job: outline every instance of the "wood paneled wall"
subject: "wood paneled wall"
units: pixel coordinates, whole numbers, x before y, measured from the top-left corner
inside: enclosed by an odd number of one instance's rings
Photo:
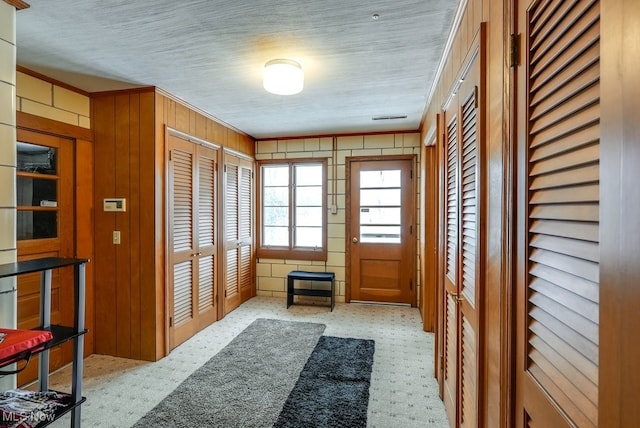
[[[153,87],[93,94],[92,118],[95,132],[95,259],[96,281],[96,353],[154,361],[167,355],[165,291],[165,182],[165,128],[169,127],[252,156],[254,152],[254,142],[252,138],[225,126]],[[126,198],[126,212],[104,212],[102,208],[104,198]],[[113,231],[121,231],[121,245],[113,244]]]
[[[93,97],[93,112],[95,139],[95,227],[96,311],[96,353],[139,359],[155,360],[164,348],[155,339],[155,314],[158,309],[155,272],[163,267],[157,261],[162,259],[162,246],[156,243],[155,194],[155,167],[154,160],[155,138],[154,91],[150,89],[143,91],[132,91]],[[126,212],[103,212],[103,198],[126,198]],[[113,231],[121,231],[121,245],[113,245]]]

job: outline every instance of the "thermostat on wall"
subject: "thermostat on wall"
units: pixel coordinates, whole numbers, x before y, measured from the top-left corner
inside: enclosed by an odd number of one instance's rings
[[[126,212],[126,198],[110,198],[103,200],[103,211],[107,212]]]

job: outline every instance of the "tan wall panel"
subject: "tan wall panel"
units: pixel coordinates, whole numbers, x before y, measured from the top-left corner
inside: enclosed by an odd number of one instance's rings
[[[16,73],[16,110],[22,112],[89,129],[91,125],[90,116],[90,98],[85,94],[74,91],[38,77],[38,73],[27,74],[28,70],[20,68]]]

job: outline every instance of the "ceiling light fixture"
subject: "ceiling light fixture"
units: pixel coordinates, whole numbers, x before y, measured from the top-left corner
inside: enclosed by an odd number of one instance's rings
[[[291,95],[296,94],[302,91],[304,82],[304,76],[302,66],[296,61],[288,59],[274,59],[265,64],[263,72],[263,83],[264,89],[271,93],[279,95]]]

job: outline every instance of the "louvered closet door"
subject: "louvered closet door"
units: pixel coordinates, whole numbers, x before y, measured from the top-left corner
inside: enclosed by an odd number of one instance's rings
[[[238,185],[238,206],[239,213],[238,220],[238,238],[240,243],[239,254],[239,286],[242,303],[255,295],[253,284],[254,284],[253,265],[252,261],[253,257],[253,202],[252,169],[241,164]]]
[[[533,3],[528,10],[520,10],[526,57],[519,89],[523,95],[518,109],[526,115],[526,121],[519,126],[521,146],[520,168],[526,202],[520,223],[528,233],[521,237],[519,261],[523,266],[518,285],[517,361],[516,384],[517,388],[516,421],[519,426],[560,427],[564,426],[595,427],[598,420],[599,236],[599,2],[591,0],[568,1],[555,0]]]
[[[197,264],[195,269],[198,273],[197,305],[198,319],[198,329],[202,329],[217,320],[217,296],[217,235],[216,231],[217,213],[217,150],[198,145],[197,150],[198,172],[197,223],[197,252],[194,258]]]
[[[228,313],[239,306],[242,302],[255,295],[255,290],[253,276],[253,185],[252,165],[250,161],[233,156],[225,153],[225,267],[225,295],[224,314]]]
[[[168,212],[169,232],[168,238],[171,254],[168,272],[168,295],[172,312],[170,316],[170,345],[172,349],[193,335],[196,330],[197,316],[195,309],[196,295],[194,291],[194,279],[196,246],[194,236],[194,230],[195,202],[194,193],[196,185],[195,168],[196,163],[195,146],[189,142],[169,135],[169,142],[170,155],[168,169],[168,200],[169,208]]]
[[[451,427],[476,427],[478,423],[479,340],[480,272],[480,244],[481,240],[480,209],[480,112],[479,87],[481,80],[480,69],[482,65],[479,45],[476,45],[465,67],[466,73],[455,97],[445,113],[446,126],[445,135],[445,225],[444,235],[445,247],[444,264],[445,282],[444,371],[444,399]],[[484,35],[483,30],[479,37]]]
[[[169,342],[172,349],[217,319],[216,300],[217,279],[216,268],[217,259],[216,248],[216,168],[217,150],[201,146],[169,134],[168,194],[169,254],[168,287],[169,305],[171,309],[170,318]]]
[[[458,134],[457,103],[443,114],[447,123],[445,134],[445,216],[445,227],[444,282],[445,286],[444,303],[444,359],[443,363],[444,373],[444,401],[450,424],[454,428],[457,423],[457,408],[458,400],[457,396],[458,338],[458,309],[457,305],[458,289],[457,255],[458,251],[458,231],[459,227],[458,214]]]
[[[479,57],[473,63],[469,73],[459,91],[461,98],[459,129],[460,129],[459,154],[460,175],[458,189],[460,195],[459,200],[460,227],[459,238],[459,281],[458,285],[459,295],[459,394],[460,404],[459,413],[460,427],[477,427],[478,401],[478,372],[480,368],[478,362],[479,300],[480,276],[479,247],[480,240],[479,203],[479,172],[478,163],[480,147],[478,143],[480,134],[479,129],[478,88],[476,84],[479,80]]]

